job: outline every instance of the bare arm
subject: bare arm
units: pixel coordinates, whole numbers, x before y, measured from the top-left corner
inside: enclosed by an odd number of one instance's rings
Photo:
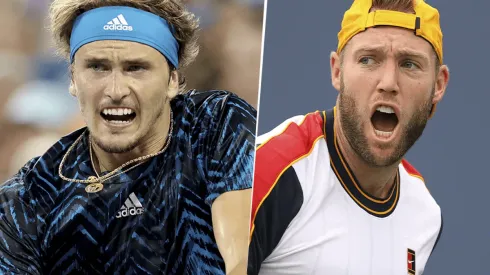
[[[244,189],[246,190],[233,191],[227,192],[219,196],[214,202],[212,206],[212,216],[214,233],[217,244],[225,263],[227,275],[243,275],[247,274],[248,249],[249,241],[249,232],[250,212],[252,189]]]

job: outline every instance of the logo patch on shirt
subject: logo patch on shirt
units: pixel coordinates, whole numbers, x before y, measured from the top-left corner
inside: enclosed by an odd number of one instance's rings
[[[407,249],[407,264],[408,274],[413,275],[415,275],[416,271],[416,264],[415,251],[410,249]]]
[[[141,215],[144,211],[144,210],[143,206],[139,200],[134,193],[129,194],[129,198],[125,201],[125,203],[118,212],[116,216],[116,218],[128,217],[129,216]]]

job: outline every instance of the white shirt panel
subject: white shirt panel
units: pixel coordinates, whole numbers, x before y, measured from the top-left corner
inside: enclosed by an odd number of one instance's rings
[[[416,250],[416,261],[417,275],[421,275],[437,238],[440,228],[441,219],[439,207],[429,193],[421,180],[408,174],[400,164],[400,198],[394,212],[387,217],[381,218],[371,215],[354,202],[344,189],[332,169],[325,140],[321,138],[315,145],[311,154],[294,164],[293,166],[303,189],[304,202],[296,217],[292,220],[281,240],[273,252],[262,264],[260,275],[277,274],[303,274],[322,275],[326,274],[343,275],[407,275],[407,249]]]

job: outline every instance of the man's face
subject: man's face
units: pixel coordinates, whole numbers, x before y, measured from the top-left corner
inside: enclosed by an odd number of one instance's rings
[[[342,64],[336,76],[332,73],[334,86],[340,91],[338,108],[340,115],[342,130],[350,146],[364,161],[373,166],[389,166],[400,160],[421,135],[426,125],[432,105],[441,100],[448,80],[448,74],[447,67],[443,66],[440,70],[436,70],[436,62],[431,45],[423,39],[414,35],[412,31],[394,27],[378,27],[369,29],[354,36],[344,50]],[[340,65],[333,60],[332,65],[333,72]]]
[[[120,41],[98,41],[84,45],[79,49],[75,56],[75,61],[73,65],[73,80],[71,92],[78,99],[81,111],[93,138],[99,147],[105,151],[113,153],[121,153],[128,152],[158,135],[164,109],[169,107],[169,100],[178,93],[178,78],[175,72],[171,73],[165,57],[156,50],[148,46],[134,42]]]

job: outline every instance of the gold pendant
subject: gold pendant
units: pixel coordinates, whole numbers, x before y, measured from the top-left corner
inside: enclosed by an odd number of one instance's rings
[[[92,183],[88,185],[87,185],[85,189],[87,193],[96,193],[102,190],[104,186],[103,185],[103,184],[99,182],[94,182],[96,183]],[[87,179],[89,180],[96,180],[97,178],[93,176],[92,176]]]

